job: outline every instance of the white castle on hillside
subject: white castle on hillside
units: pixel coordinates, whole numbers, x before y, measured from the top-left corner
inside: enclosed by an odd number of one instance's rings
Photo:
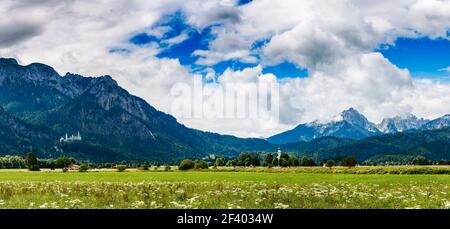
[[[61,137],[60,139],[60,143],[63,142],[81,141],[82,139],[82,138],[79,131],[78,131],[77,135],[71,135],[70,138],[66,132],[65,137]]]

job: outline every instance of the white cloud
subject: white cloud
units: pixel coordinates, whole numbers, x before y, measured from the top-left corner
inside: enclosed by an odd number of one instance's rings
[[[441,71],[450,72],[450,66],[446,67],[438,70]]]
[[[170,45],[178,44],[188,39],[189,37],[190,36],[186,33],[183,33],[175,37],[168,39],[162,41],[162,43],[164,43]]]
[[[198,50],[194,52],[194,55],[200,57],[196,64],[210,66],[218,63],[223,61],[232,60],[238,60],[245,63],[255,63],[259,60],[250,51],[252,43],[249,40],[245,39],[238,34],[234,32],[230,32],[223,28],[213,28],[211,33],[218,37],[210,42],[208,50]]]
[[[434,118],[450,112],[450,87],[448,82],[412,79],[407,70],[397,68],[373,49],[383,44],[390,44],[398,37],[416,37],[447,38],[450,25],[450,1],[427,0],[337,1],[316,0],[312,1],[285,0],[281,1],[258,0],[237,8],[235,0],[215,0],[206,2],[201,0],[158,0],[110,1],[106,4],[102,1],[21,1],[5,0],[0,2],[0,13],[3,17],[0,23],[0,56],[18,57],[25,64],[38,61],[55,67],[62,74],[69,71],[87,75],[111,75],[130,92],[143,98],[158,109],[169,112],[174,98],[169,95],[173,85],[182,81],[191,86],[193,74],[176,59],[159,59],[154,56],[161,50],[155,45],[136,47],[127,42],[132,35],[143,32],[160,37],[170,28],[150,27],[163,16],[181,9],[186,15],[186,22],[198,30],[213,25],[213,34],[217,37],[209,43],[209,49],[195,52],[200,58],[197,64],[212,65],[221,61],[233,59],[248,63],[260,63],[258,67],[237,71],[227,70],[222,76],[210,69],[205,70],[209,83],[205,88],[213,92],[224,85],[237,85],[235,89],[242,90],[259,81],[277,81],[281,84],[280,124],[254,119],[179,119],[189,126],[206,130],[243,136],[266,136],[292,127],[300,122],[329,119],[347,107],[355,107],[374,121],[379,121],[382,117],[410,113],[429,118]],[[302,79],[277,79],[273,74],[263,74],[261,65],[278,63],[286,60],[308,69],[310,76]],[[253,42],[268,38],[268,43],[258,50],[251,50]],[[112,48],[124,48],[130,50],[130,54],[109,53]],[[187,37],[183,35],[165,42],[172,44],[181,42]]]

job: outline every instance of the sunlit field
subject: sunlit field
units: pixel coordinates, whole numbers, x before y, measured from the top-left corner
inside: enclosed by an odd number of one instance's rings
[[[0,208],[270,208],[440,208],[450,208],[450,175],[442,174],[379,174],[382,167],[362,167],[353,169],[341,168],[303,168],[281,169],[210,169],[206,171],[149,171],[127,170],[123,173],[112,170],[90,171],[86,173],[53,171],[30,172],[25,170],[0,170]],[[430,173],[429,170],[448,170],[448,167],[384,167],[385,171],[418,169],[424,173]],[[374,169],[379,172],[374,174],[367,172]]]

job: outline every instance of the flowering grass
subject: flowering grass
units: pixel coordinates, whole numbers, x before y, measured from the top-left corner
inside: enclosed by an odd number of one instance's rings
[[[391,185],[339,183],[335,184],[313,184],[303,185],[293,184],[287,185],[281,184],[209,182],[201,182],[197,183],[189,182],[128,182],[124,183],[114,182],[91,183],[87,182],[1,182],[0,187],[0,208],[265,208],[404,208],[450,208],[450,186],[431,182],[427,185],[413,184]]]
[[[129,171],[121,173],[109,171],[81,173],[7,171],[1,170],[0,175],[0,208],[191,208],[261,208],[265,209],[278,208],[450,208],[450,175],[444,175],[336,174],[302,173],[227,172],[200,172],[196,171],[184,172],[177,171],[169,172],[147,172]]]

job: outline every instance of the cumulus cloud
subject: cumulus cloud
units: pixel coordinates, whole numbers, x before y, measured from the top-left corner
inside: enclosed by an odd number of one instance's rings
[[[398,68],[381,55],[373,50],[382,45],[391,44],[399,37],[424,37],[449,39],[450,17],[450,1],[426,0],[370,1],[286,0],[280,1],[260,0],[238,7],[236,0],[190,0],[155,0],[109,1],[56,1],[48,0],[20,1],[6,0],[0,2],[0,12],[3,17],[0,23],[0,55],[19,58],[25,64],[38,61],[54,66],[61,75],[69,71],[91,76],[110,74],[130,92],[143,98],[158,109],[175,115],[182,122],[189,126],[205,130],[242,136],[267,136],[292,127],[302,122],[317,120],[325,121],[332,119],[344,109],[355,107],[373,121],[379,121],[384,117],[410,113],[429,118],[435,118],[450,112],[450,87],[448,83],[424,79],[413,79],[407,69]],[[191,72],[190,66],[182,66],[177,59],[162,59],[155,57],[161,50],[155,43],[136,47],[128,42],[133,35],[144,32],[160,38],[169,31],[169,27],[151,27],[163,17],[182,10],[190,27],[201,30],[209,26],[215,38],[210,41],[207,50],[198,50],[192,54],[199,57],[196,64],[208,66],[227,60],[238,60],[242,62],[260,64],[256,67],[235,71],[228,69],[220,76],[212,68],[205,68],[202,80],[206,94],[202,104],[193,102],[192,106],[211,111],[212,117],[197,118],[187,118],[181,113],[172,113],[172,105],[178,97],[170,94],[175,84],[182,83],[193,89],[195,83],[193,79],[200,76]],[[260,82],[279,84],[279,122],[274,122],[275,117],[270,117],[222,118],[212,105],[224,100],[219,94],[226,87],[231,87],[234,91],[251,93]],[[275,75],[262,73],[263,66],[280,63],[287,61],[309,70],[308,78],[278,79]],[[163,41],[168,45],[180,43],[188,37],[183,33],[178,37]],[[261,48],[253,49],[254,42],[267,40]],[[124,53],[114,52],[110,50],[128,50]],[[239,106],[250,106],[245,102]]]
[[[241,11],[236,7],[237,1],[233,0],[215,0],[211,1],[192,1],[187,4],[184,4],[182,8],[187,14],[188,18],[188,23],[198,28],[204,28],[211,25],[220,24],[227,24],[231,26],[237,23],[241,22]]]
[[[250,49],[251,49],[252,44],[249,40],[244,38],[238,34],[234,31],[228,31],[232,28],[214,27],[211,32],[217,38],[211,41],[209,44],[208,50],[198,50],[193,53],[193,55],[201,57],[197,60],[197,64],[202,65],[210,66],[218,63],[223,61],[232,60],[237,60],[244,63],[256,63],[258,60]]]
[[[28,39],[40,33],[41,29],[39,26],[31,23],[25,22],[15,22],[15,24],[6,24],[0,25],[0,31],[3,31],[0,35],[0,47],[10,46]]]
[[[400,104],[404,97],[398,94],[402,91],[414,90],[414,86],[407,70],[399,69],[393,65],[379,53],[368,53],[342,59],[323,70],[314,72],[310,77],[299,79],[289,79],[285,81],[282,92],[288,102],[285,107],[286,112],[290,110],[297,110],[296,114],[302,114],[296,116],[288,115],[283,117],[282,121],[288,123],[313,121],[317,119],[321,121],[328,121],[345,109],[353,107],[365,114],[369,119],[378,121],[384,117],[389,117],[400,110],[410,109],[409,104]]]

